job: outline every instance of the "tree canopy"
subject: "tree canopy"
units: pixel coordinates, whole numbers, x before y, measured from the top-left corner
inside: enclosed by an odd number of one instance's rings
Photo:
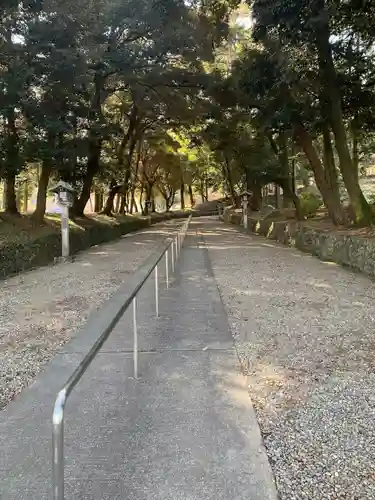
[[[164,0],[63,0],[2,2],[0,69],[1,98],[0,177],[4,182],[5,210],[15,214],[20,210],[17,194],[19,186],[37,180],[37,202],[34,216],[36,221],[43,222],[48,184],[60,178],[72,182],[78,193],[71,214],[82,216],[91,194],[95,193],[95,209],[107,213],[155,209],[155,195],[161,196],[168,210],[179,192],[182,206],[187,192],[192,205],[197,192],[205,201],[209,188],[221,190],[235,203],[239,193],[245,188],[253,193],[252,208],[260,208],[263,187],[271,183],[283,191],[284,203],[294,203],[297,217],[304,217],[297,191],[298,175],[302,183],[312,176],[334,224],[371,224],[374,219],[373,209],[362,193],[360,179],[362,161],[374,153],[375,67],[373,61],[372,8],[360,2],[335,2],[328,0],[289,1],[249,0],[247,5],[236,0]],[[349,209],[345,208],[343,194],[348,196]]]

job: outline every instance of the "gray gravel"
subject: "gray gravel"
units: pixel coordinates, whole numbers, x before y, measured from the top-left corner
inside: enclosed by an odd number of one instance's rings
[[[23,388],[30,384],[36,375],[60,347],[65,344],[85,321],[90,313],[96,309],[115,292],[118,288],[157,247],[180,222],[171,221],[134,234],[130,234],[115,242],[95,247],[78,255],[73,263],[62,263],[28,272],[1,282],[0,297],[0,409],[4,408]]]
[[[210,222],[204,235],[215,276],[227,311],[239,354],[249,375],[249,388],[271,464],[273,468],[281,499],[290,500],[350,499],[354,500],[375,498],[375,340],[374,329],[375,307],[375,284],[366,277],[348,271],[334,264],[320,262],[315,258],[275,244],[262,238],[249,236],[216,222]]]

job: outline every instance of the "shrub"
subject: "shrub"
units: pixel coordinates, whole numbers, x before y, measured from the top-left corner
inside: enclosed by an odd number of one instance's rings
[[[309,192],[304,192],[300,194],[300,198],[301,206],[303,213],[306,217],[311,217],[315,215],[317,211],[322,205],[322,201],[318,196],[313,193]]]
[[[61,239],[60,232],[55,232],[22,242],[14,242],[0,246],[0,279],[40,266],[47,265],[52,262],[61,255]],[[75,254],[92,246],[111,241],[121,237],[124,234],[145,228],[155,223],[174,218],[185,218],[190,214],[177,212],[176,214],[158,214],[148,217],[142,217],[126,218],[126,220],[111,224],[107,224],[99,222],[92,223],[89,227],[71,228],[70,235],[70,246],[71,254]]]

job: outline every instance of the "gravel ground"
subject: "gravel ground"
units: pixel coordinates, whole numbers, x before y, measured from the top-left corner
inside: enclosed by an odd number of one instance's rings
[[[116,291],[130,273],[134,271],[181,222],[171,221],[134,234],[130,234],[115,242],[95,247],[78,255],[73,263],[45,267],[2,281],[0,293],[0,409],[4,408],[23,388],[27,386],[58,349],[68,341],[85,321],[90,313],[96,309]]]
[[[330,500],[343,499],[358,500],[375,498],[375,376],[374,372],[375,346],[374,326],[375,308],[375,284],[366,277],[348,271],[334,264],[320,262],[315,258],[275,244],[259,237],[252,237],[216,222],[207,223],[203,233],[215,275],[227,312],[238,350],[249,376],[249,388],[279,491],[282,500]]]

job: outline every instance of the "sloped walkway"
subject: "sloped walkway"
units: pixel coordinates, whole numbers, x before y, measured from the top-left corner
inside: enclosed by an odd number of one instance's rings
[[[66,452],[66,499],[99,500],[275,500],[277,496],[272,475],[261,440],[258,426],[248,395],[246,382],[240,371],[225,313],[200,234],[205,221],[193,221],[182,254],[178,270],[170,288],[162,292],[160,300],[160,318],[156,319],[154,312],[154,283],[150,280],[139,297],[140,380],[132,380],[132,332],[131,313],[126,313],[116,329],[69,399],[65,432]],[[87,330],[78,335],[52,361],[36,381],[0,414],[0,500],[51,499],[50,461],[51,457],[51,412],[54,395],[96,338],[96,332]],[[121,300],[121,288],[111,300]]]

